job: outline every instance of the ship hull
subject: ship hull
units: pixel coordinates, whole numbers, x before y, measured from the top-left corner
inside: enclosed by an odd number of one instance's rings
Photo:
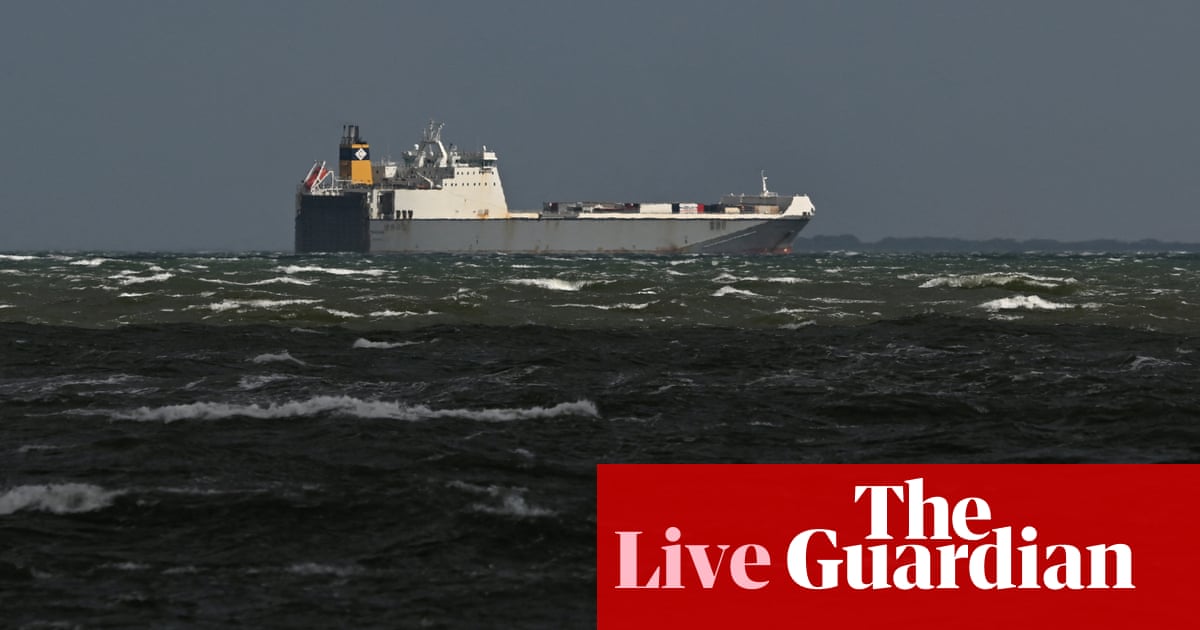
[[[299,195],[297,199],[297,210],[295,218],[294,247],[297,253],[318,252],[365,252],[370,250],[369,213],[366,194],[360,193],[349,193],[335,196]]]
[[[670,219],[666,218],[612,219],[569,218],[565,219],[525,218],[462,220],[370,220],[369,225],[369,252],[459,253],[785,253],[809,219],[805,217],[781,217],[766,219],[731,219],[715,216],[711,218]]]

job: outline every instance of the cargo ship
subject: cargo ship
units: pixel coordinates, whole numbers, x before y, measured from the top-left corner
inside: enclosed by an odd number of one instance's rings
[[[431,122],[411,150],[403,152],[402,161],[372,161],[370,150],[357,125],[344,125],[336,176],[324,161],[315,163],[299,185],[296,196],[295,249],[298,253],[322,252],[487,253],[787,253],[799,232],[813,216],[814,207],[807,195],[779,195],[768,190],[766,174],[761,174],[761,190],[756,194],[728,194],[713,203],[687,202],[640,203],[585,201],[546,201],[540,210],[518,211],[508,209],[497,165],[497,154],[485,146],[477,151],[462,151],[441,141],[442,123]]]

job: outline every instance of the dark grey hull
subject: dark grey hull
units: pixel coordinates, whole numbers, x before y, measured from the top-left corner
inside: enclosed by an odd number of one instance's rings
[[[351,192],[338,196],[298,195],[295,221],[294,244],[296,253],[323,252],[366,252],[370,250],[369,226],[367,197],[365,193]]]

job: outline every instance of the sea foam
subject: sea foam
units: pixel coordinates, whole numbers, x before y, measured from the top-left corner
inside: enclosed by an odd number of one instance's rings
[[[1039,276],[1022,273],[991,272],[989,273],[960,275],[935,277],[921,284],[919,288],[937,288],[941,287],[956,288],[985,288],[989,287],[1011,289],[1054,289],[1066,285],[1078,284],[1075,278],[1059,278]]]
[[[603,310],[643,310],[655,302],[635,303],[622,302],[610,305],[571,303],[551,305],[554,308],[591,308]]]
[[[759,294],[747,290],[739,289],[726,285],[716,291],[711,295],[714,297],[719,297],[731,295],[750,297],[759,297]]]
[[[60,514],[88,512],[102,509],[111,505],[114,498],[123,493],[119,491],[109,491],[95,485],[75,483],[31,485],[18,486],[0,495],[0,515],[6,515],[23,510],[45,511]]]
[[[266,353],[258,355],[251,359],[254,363],[260,364],[272,362],[292,362],[304,366],[308,364],[292,356],[287,350],[280,353]]]
[[[506,281],[510,284],[533,286],[549,290],[575,292],[592,283],[587,281],[570,281],[554,278],[534,278],[532,279],[513,279]]]
[[[1049,301],[1035,295],[1020,295],[1012,297],[996,299],[982,304],[978,307],[993,312],[1022,309],[1031,310],[1056,310],[1073,308],[1072,305]]]
[[[104,258],[92,258],[90,259],[81,259],[72,261],[67,264],[81,266],[97,267],[110,259]]]
[[[414,341],[392,342],[373,341],[363,338],[358,338],[352,345],[353,348],[368,349],[390,349],[412,345],[416,345],[422,342]]]
[[[533,517],[554,516],[555,512],[546,508],[530,505],[525,499],[523,495],[525,488],[507,488],[495,485],[483,486],[476,484],[455,480],[448,483],[450,487],[477,494],[489,496],[499,500],[499,505],[492,505],[480,503],[475,503],[470,506],[473,511],[494,515],[513,516],[526,518]]]
[[[149,282],[163,281],[174,277],[174,274],[167,272],[163,272],[148,276],[139,276],[123,274],[119,274],[109,278],[116,279],[124,286]]]
[[[534,517],[553,516],[555,512],[548,509],[528,504],[520,494],[510,492],[502,497],[500,505],[496,506],[476,503],[471,508],[478,512],[497,515],[523,517],[523,518]]]
[[[334,275],[356,275],[379,276],[387,272],[380,269],[358,269],[333,268],[314,266],[302,266],[290,265],[275,268],[288,274],[305,273],[324,273]]]
[[[221,302],[213,303],[206,306],[212,310],[218,312],[242,308],[274,309],[281,306],[310,304],[322,301],[318,299],[289,299],[281,300],[259,299],[251,299],[241,300],[227,299]]]
[[[458,418],[488,422],[502,422],[518,420],[567,416],[600,417],[592,401],[584,400],[559,404],[549,407],[470,409],[433,409],[424,405],[409,405],[393,401],[363,400],[348,396],[317,396],[307,400],[272,403],[265,405],[204,402],[156,407],[144,407],[113,415],[115,419],[141,421],[159,421],[167,423],[183,420],[215,420],[238,417],[264,419],[306,417],[327,413],[334,413],[366,418],[383,418],[413,421],[446,418]]]

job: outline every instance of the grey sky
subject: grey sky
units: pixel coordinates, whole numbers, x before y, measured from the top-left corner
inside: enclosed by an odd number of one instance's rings
[[[291,249],[294,187],[315,158],[334,162],[342,123],[357,122],[378,157],[407,148],[430,117],[446,121],[445,139],[470,149],[484,143],[498,151],[510,207],[531,209],[547,199],[712,200],[724,192],[752,192],[765,168],[773,190],[810,193],[819,211],[805,235],[851,233],[870,241],[885,236],[1166,239],[1200,242],[1200,83],[1195,66],[1200,57],[1200,3],[1111,1],[895,2],[524,2],[459,0],[451,2],[32,2],[6,5],[0,28],[0,147],[0,249]]]

